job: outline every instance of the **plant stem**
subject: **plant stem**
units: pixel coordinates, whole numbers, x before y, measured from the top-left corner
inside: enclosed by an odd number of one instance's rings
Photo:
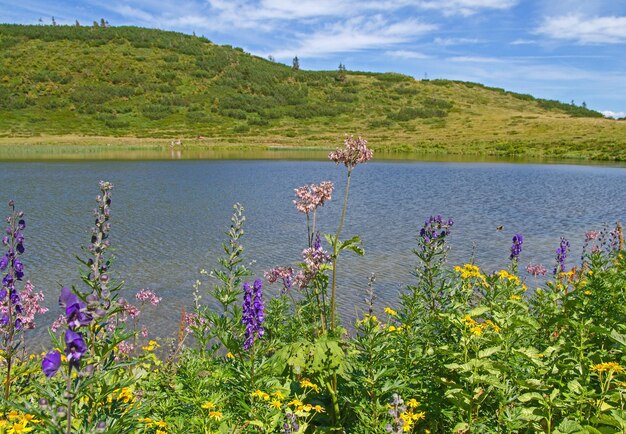
[[[351,170],[349,167],[344,199],[339,226],[333,243],[333,254],[332,259],[333,263],[332,272],[331,297],[331,331],[335,332],[335,314],[336,292],[336,275],[337,271],[338,249],[339,238],[344,225],[345,215],[347,204],[350,183],[351,175]]]

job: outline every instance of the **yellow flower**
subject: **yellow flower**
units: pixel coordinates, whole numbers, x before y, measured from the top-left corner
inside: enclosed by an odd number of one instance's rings
[[[162,430],[157,429],[155,433],[156,434],[167,434],[167,432]]]
[[[214,408],[215,408],[215,404],[209,401],[208,401],[201,405],[201,407],[204,409],[206,409],[210,410]]]
[[[150,425],[154,423],[154,421],[150,418],[139,418],[138,421],[142,423],[144,423]]]
[[[416,399],[412,398],[407,402],[407,406],[410,408],[415,408],[419,406],[420,404]]]
[[[18,411],[12,410],[7,415],[7,419],[11,420],[12,419],[17,419],[21,418],[21,416]]]
[[[475,278],[482,281],[484,283],[486,283],[486,277],[480,272],[480,268],[472,264],[466,264],[462,267],[458,266],[454,266],[454,270],[459,273],[462,279],[466,279]]]
[[[28,422],[17,422],[10,426],[8,427],[7,434],[19,434],[28,433],[34,430],[33,429],[32,427],[27,427]]]
[[[223,416],[222,412],[218,411],[212,411],[209,413],[209,417],[218,421],[222,420]]]
[[[35,419],[35,416],[30,414],[26,414],[28,413],[22,415],[21,420],[27,422],[38,423],[42,421]]]
[[[384,312],[392,316],[397,316],[397,312],[389,307],[386,307],[384,310]]]
[[[167,427],[167,423],[165,421],[161,420],[161,421],[154,422],[154,425],[158,427],[159,428],[165,428]]]
[[[262,391],[258,389],[250,395],[253,397],[257,397],[267,401],[268,400],[270,399],[270,395],[265,392]]]
[[[518,285],[520,284],[520,281],[518,277],[509,273],[505,270],[502,270],[495,274],[502,279],[504,279],[508,280],[508,281]]]
[[[234,357],[233,353],[229,351],[226,356],[229,359],[234,359]]]
[[[318,388],[320,387],[306,379],[304,379],[300,381],[300,386],[303,388],[310,388],[314,390],[318,393],[319,393],[320,389]]]
[[[118,395],[117,399],[127,404],[130,402],[134,402],[135,398],[133,393],[131,389],[127,387],[123,387],[125,388],[122,388]]]
[[[302,411],[302,410],[306,412],[310,412],[313,408],[314,407],[310,404],[306,404],[302,406],[297,407],[299,408],[297,409]]]
[[[299,400],[299,399],[295,399],[291,401],[286,405],[298,407],[303,405],[302,401]]]
[[[279,400],[283,400],[285,397],[285,396],[280,390],[276,390],[278,391],[273,392],[272,396]]]
[[[389,332],[393,332],[398,330],[398,328],[393,325],[389,325],[387,329]]]
[[[316,412],[321,413],[325,412],[324,408],[320,405],[315,405],[313,408]]]
[[[599,373],[604,372],[612,372],[620,374],[626,373],[626,369],[620,365],[616,362],[607,362],[603,363],[597,364],[591,367],[592,370]]]
[[[278,409],[280,409],[282,406],[281,400],[273,399],[270,404],[273,408]]]
[[[160,345],[156,342],[158,341],[150,340],[147,346],[142,347],[143,350],[149,352],[154,350],[155,349],[160,347]]]
[[[522,298],[521,296],[517,295],[513,294],[515,295],[511,295],[511,299],[514,300],[521,300]]]
[[[499,333],[501,329],[498,325],[494,323],[490,320],[486,320],[485,323],[485,324],[489,326],[497,333]]]
[[[585,290],[584,293],[586,295],[592,295],[592,291],[588,290]]]

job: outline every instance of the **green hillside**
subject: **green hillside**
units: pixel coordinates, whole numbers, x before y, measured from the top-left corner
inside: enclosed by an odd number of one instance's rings
[[[238,48],[216,45],[204,38],[169,32],[131,27],[89,27],[0,25],[0,144],[48,142],[53,143],[94,143],[115,138],[182,139],[190,146],[242,145],[328,147],[335,145],[343,133],[363,134],[376,147],[393,151],[572,157],[626,160],[626,123],[603,119],[599,113],[580,107],[535,98],[477,84],[444,80],[418,80],[398,74],[344,71],[305,71],[250,55]]]

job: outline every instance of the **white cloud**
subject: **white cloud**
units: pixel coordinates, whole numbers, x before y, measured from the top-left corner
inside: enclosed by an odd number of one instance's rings
[[[565,15],[567,16],[550,17],[545,19],[543,23],[536,31],[537,34],[542,34],[554,39],[571,41],[581,44],[599,44],[626,43],[626,17],[622,16],[606,16],[602,17],[588,18],[578,15]]]
[[[626,118],[626,112],[616,112],[608,110],[601,111],[601,112],[605,117],[610,118],[616,118],[614,119],[622,118]]]
[[[416,6],[422,7],[422,8],[442,11],[446,15],[456,15],[469,16],[477,13],[482,10],[503,10],[513,8],[518,2],[518,0],[427,0],[417,2]]]
[[[322,57],[330,54],[383,48],[410,41],[414,38],[436,29],[435,25],[420,22],[414,19],[394,22],[390,22],[379,15],[374,16],[354,18],[346,21],[331,24],[311,34],[298,34],[299,43],[275,53],[275,58],[289,58],[295,55],[303,57]]]
[[[385,54],[389,56],[398,58],[407,59],[427,59],[431,57],[422,53],[408,50],[396,50],[394,51],[387,51]]]
[[[453,62],[468,63],[502,63],[507,61],[500,58],[489,57],[473,56],[457,56],[446,59]]]
[[[478,44],[484,42],[479,39],[471,38],[446,38],[436,37],[433,41],[434,45],[445,46],[463,45],[472,44]]]
[[[523,39],[516,39],[509,44],[514,45],[531,45],[538,44],[539,42],[535,40]]]

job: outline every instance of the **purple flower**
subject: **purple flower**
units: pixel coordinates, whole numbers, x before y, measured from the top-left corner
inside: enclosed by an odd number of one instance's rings
[[[251,347],[256,339],[264,336],[264,329],[262,325],[264,321],[264,306],[262,298],[262,283],[260,279],[256,279],[252,288],[248,282],[244,282],[243,286],[244,292],[244,297],[242,321],[246,328],[245,333],[244,349],[247,350]]]
[[[9,262],[9,258],[8,255],[9,254],[5,255],[0,260],[0,270],[3,270],[7,268]]]
[[[49,352],[48,352],[42,361],[42,370],[47,377],[50,378],[55,375],[60,367],[61,363],[61,355],[59,351],[54,350]]]
[[[87,347],[84,341],[81,333],[78,333],[68,329],[65,333],[65,338],[66,346],[65,351],[67,358],[68,362],[73,366],[78,366],[78,363],[87,350]]]
[[[452,217],[447,220],[443,219],[441,215],[433,216],[426,220],[423,227],[420,231],[419,237],[425,245],[438,244],[442,244],[450,233],[450,229],[454,223]]]
[[[515,261],[519,260],[519,255],[521,254],[523,241],[523,236],[520,234],[515,234],[512,239],[512,244],[511,249],[510,260]]]
[[[565,272],[566,269],[565,262],[570,244],[564,237],[561,237],[560,247],[556,249],[556,258],[557,264],[554,269],[553,273],[556,275],[559,272]]]

